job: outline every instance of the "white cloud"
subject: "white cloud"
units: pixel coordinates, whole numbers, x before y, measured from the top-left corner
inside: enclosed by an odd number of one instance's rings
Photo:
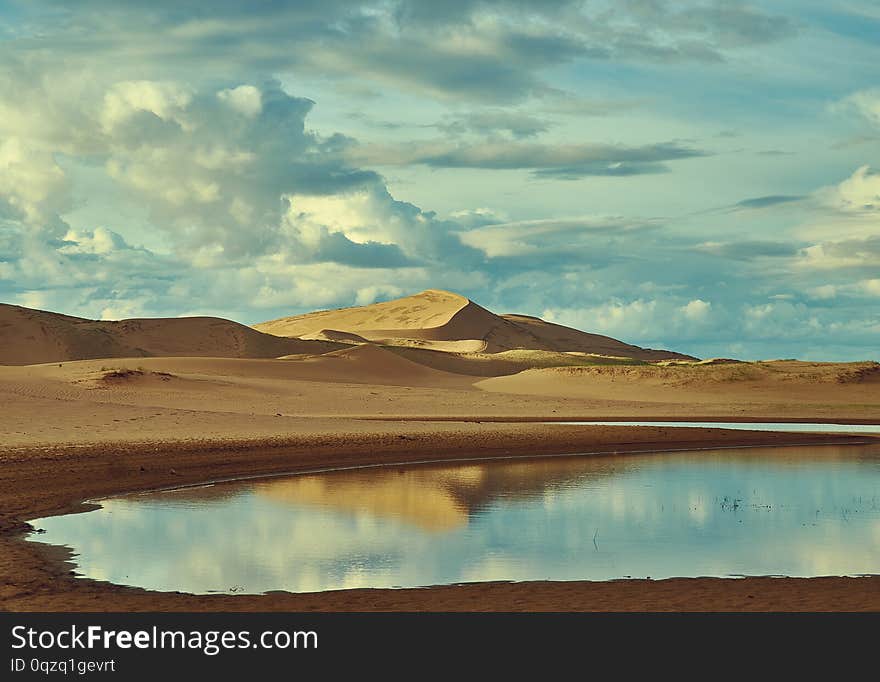
[[[356,290],[355,301],[355,305],[367,305],[375,302],[379,300],[385,300],[400,297],[407,294],[406,291],[397,286],[391,285],[387,286],[369,286]]]
[[[260,90],[254,86],[250,85],[242,85],[235,88],[220,90],[217,95],[220,100],[226,103],[235,110],[248,118],[252,118],[258,115],[262,110],[262,94]]]
[[[459,237],[464,244],[480,250],[489,258],[499,258],[541,253],[547,254],[555,250],[570,252],[575,249],[594,247],[598,240],[653,228],[652,222],[629,220],[619,216],[586,216],[574,218],[545,219],[491,224],[460,232]]]
[[[542,317],[550,321],[565,325],[588,330],[626,340],[659,338],[671,330],[670,325],[677,309],[679,320],[682,316],[681,308],[673,304],[655,299],[637,299],[630,301],[616,300],[585,308],[548,308],[543,311]]]
[[[808,293],[814,298],[822,300],[829,300],[837,297],[841,287],[829,284],[827,284],[812,288]]]
[[[681,309],[685,317],[693,321],[700,321],[704,320],[709,316],[711,309],[711,303],[698,299],[690,301],[684,306]]]
[[[876,278],[863,280],[858,283],[859,288],[866,293],[873,296],[880,296],[880,279]]]
[[[115,83],[104,96],[103,107],[100,117],[101,123],[106,132],[111,132],[118,126],[140,112],[150,113],[165,121],[173,121],[185,128],[190,126],[185,117],[185,111],[193,99],[190,91],[177,83],[141,80]]]
[[[100,311],[99,318],[102,320],[116,320],[127,319],[144,316],[144,312],[148,307],[149,300],[145,297],[131,298],[125,301],[119,301],[105,307]]]
[[[54,215],[68,205],[68,181],[64,172],[57,163],[52,154],[19,137],[0,138],[0,216],[4,203],[26,223],[32,228],[44,228]]]
[[[826,205],[838,211],[846,213],[874,213],[880,221],[880,173],[872,171],[868,165],[859,168],[848,178],[834,187],[821,191],[819,195]]]
[[[103,227],[96,227],[93,231],[89,232],[70,229],[61,240],[69,243],[58,249],[60,253],[72,254],[77,253],[85,253],[101,255],[105,255],[111,252],[127,246],[121,236]]]
[[[870,122],[876,125],[880,126],[880,89],[870,89],[857,92],[844,99],[842,104],[853,109]]]
[[[880,250],[869,242],[860,240],[845,240],[847,241],[821,243],[802,249],[794,265],[801,269],[834,270],[852,268],[867,268],[880,267]]]

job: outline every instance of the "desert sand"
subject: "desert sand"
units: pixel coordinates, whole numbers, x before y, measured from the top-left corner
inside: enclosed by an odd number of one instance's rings
[[[0,364],[21,365],[78,359],[152,356],[194,356],[272,358],[288,354],[325,352],[340,348],[340,344],[282,338],[260,333],[251,328],[225,319],[208,317],[133,319],[118,321],[96,321],[0,303]]]
[[[269,321],[253,326],[259,331],[286,337],[340,339],[339,333],[353,333],[364,339],[389,345],[399,345],[465,353],[482,352],[491,353],[514,349],[593,353],[647,360],[693,359],[672,351],[644,349],[606,337],[552,324],[534,317],[519,315],[496,315],[463,296],[440,290],[427,290],[416,295],[374,305],[311,313]]]
[[[880,609],[880,578],[696,580],[489,584],[410,590],[354,590],[316,594],[274,594],[263,596],[202,596],[149,592],[72,577],[64,552],[23,541],[28,519],[80,509],[81,500],[117,493],[212,480],[373,462],[570,453],[607,453],[696,447],[851,441],[851,436],[638,427],[577,426],[546,423],[564,420],[638,419],[880,422],[880,365],[874,362],[845,363],[698,361],[674,352],[648,350],[522,316],[498,316],[453,293],[429,291],[416,296],[364,308],[316,313],[249,327],[211,317],[97,322],[3,305],[0,329],[0,461],[0,608],[15,610],[296,610],[300,609],[579,610],[715,610]],[[460,524],[460,513],[450,501],[442,515],[419,517],[426,524]],[[309,490],[290,488],[290,494],[309,495]],[[359,494],[382,498],[379,490]]]

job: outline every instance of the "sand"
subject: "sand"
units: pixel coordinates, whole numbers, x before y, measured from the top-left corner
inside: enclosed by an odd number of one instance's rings
[[[5,438],[0,454],[0,563],[3,579],[0,608],[16,610],[285,610],[318,609],[563,610],[879,609],[878,579],[745,580],[739,581],[700,580],[495,584],[396,591],[359,590],[307,595],[203,597],[149,592],[72,578],[62,554],[22,540],[27,519],[69,511],[87,497],[222,478],[366,462],[495,455],[644,450],[724,445],[840,441],[840,436],[623,427],[588,427],[532,423],[527,420],[619,417],[732,418],[878,420],[880,400],[871,372],[860,366],[810,366],[820,384],[787,381],[782,390],[773,381],[727,382],[723,400],[713,382],[703,385],[691,378],[678,388],[658,380],[660,396],[646,395],[643,383],[601,374],[620,367],[600,367],[592,380],[616,386],[613,395],[583,395],[553,378],[543,386],[548,395],[489,392],[480,387],[483,377],[444,372],[415,363],[369,344],[335,352],[329,357],[277,360],[205,358],[138,358],[120,361],[97,360],[22,367],[0,367],[0,426]],[[696,388],[715,396],[715,402],[706,402]],[[424,523],[453,523],[452,517]]]
[[[193,356],[271,358],[296,353],[323,353],[341,348],[342,344],[319,340],[310,341],[275,337],[223,318],[203,317],[136,319],[117,321],[96,321],[0,303],[0,365],[21,365],[95,358],[167,356]]]
[[[382,461],[403,462],[427,456],[440,460],[478,454],[483,457],[572,452],[606,453],[676,447],[686,448],[753,443],[842,442],[842,437],[694,429],[675,432],[673,441],[669,429],[531,424],[479,424],[300,419],[287,421],[287,436],[275,438],[184,442],[162,438],[141,444],[120,439],[132,435],[124,429],[116,434],[120,441],[87,447],[61,445],[5,449],[0,477],[0,573],[0,608],[11,610],[154,610],[683,610],[821,610],[825,609],[880,610],[880,578],[789,580],[749,579],[741,580],[685,579],[654,581],[497,583],[409,590],[346,590],[312,594],[273,593],[268,595],[206,596],[152,592],[73,577],[66,550],[22,541],[25,519],[77,510],[83,498],[238,476]]]
[[[420,328],[429,344],[445,335],[461,342],[489,312],[475,309],[456,321],[472,302],[451,299],[442,292],[426,292],[439,304],[380,321],[360,320],[365,328],[334,336],[322,321],[314,339],[280,338],[212,318],[97,323],[3,305],[0,339],[18,339],[12,348],[0,346],[0,463],[0,608],[14,610],[257,610],[342,609],[519,610],[560,609],[711,610],[880,609],[880,579],[681,580],[467,585],[416,590],[357,590],[308,595],[200,596],[150,592],[73,578],[63,552],[23,541],[28,519],[75,510],[89,497],[225,478],[364,463],[562,453],[607,453],[676,448],[842,441],[850,436],[640,427],[572,426],[539,422],[617,419],[726,420],[880,422],[880,367],[877,363],[717,362],[652,365],[643,359],[571,350],[557,338],[543,347],[461,353],[417,346]],[[463,521],[453,504],[438,492],[434,516],[409,510],[419,523],[443,526]],[[367,338],[382,322],[391,330],[407,329],[405,342],[383,345]],[[359,493],[376,506],[410,504],[379,488]],[[94,351],[122,356],[20,364],[56,353],[73,357]],[[480,343],[500,339],[505,325],[491,328]],[[518,317],[514,322],[535,329],[547,324]],[[464,322],[453,334],[429,331]],[[288,490],[292,496],[314,494],[300,487]],[[279,351],[278,357],[242,357]]]
[[[354,334],[361,338],[386,344],[460,353],[492,353],[514,349],[526,349],[563,352],[575,351],[653,360],[691,357],[670,351],[645,349],[618,341],[609,337],[589,333],[545,322],[537,318],[520,315],[497,315],[462,296],[442,290],[427,290],[416,295],[366,306],[316,312],[268,321],[253,326],[260,331],[286,337],[339,339],[344,334]]]

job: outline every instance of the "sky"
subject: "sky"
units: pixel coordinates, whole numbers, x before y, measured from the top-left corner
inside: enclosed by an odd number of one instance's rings
[[[495,311],[523,313],[643,345],[710,357],[880,360],[880,7],[874,0],[772,0],[751,4],[737,0],[521,0],[239,1],[0,0],[0,301],[95,319],[216,314],[248,324],[316,309],[366,304],[434,288],[454,290]]]

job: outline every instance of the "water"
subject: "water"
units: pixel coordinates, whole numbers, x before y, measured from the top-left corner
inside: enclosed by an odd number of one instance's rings
[[[771,431],[780,432],[837,433],[880,433],[880,424],[858,424],[767,422],[687,422],[665,421],[571,421],[569,422],[551,422],[559,424],[580,425],[634,426],[688,427],[693,428],[718,428],[736,430]]]
[[[829,445],[633,455],[570,457],[363,469],[228,483],[103,500],[100,510],[43,519],[34,524],[47,532],[35,540],[72,547],[80,575],[165,591],[259,593],[272,590],[311,591],[361,587],[402,587],[496,580],[603,580],[630,577],[774,575],[802,576],[880,574],[880,445]]]

